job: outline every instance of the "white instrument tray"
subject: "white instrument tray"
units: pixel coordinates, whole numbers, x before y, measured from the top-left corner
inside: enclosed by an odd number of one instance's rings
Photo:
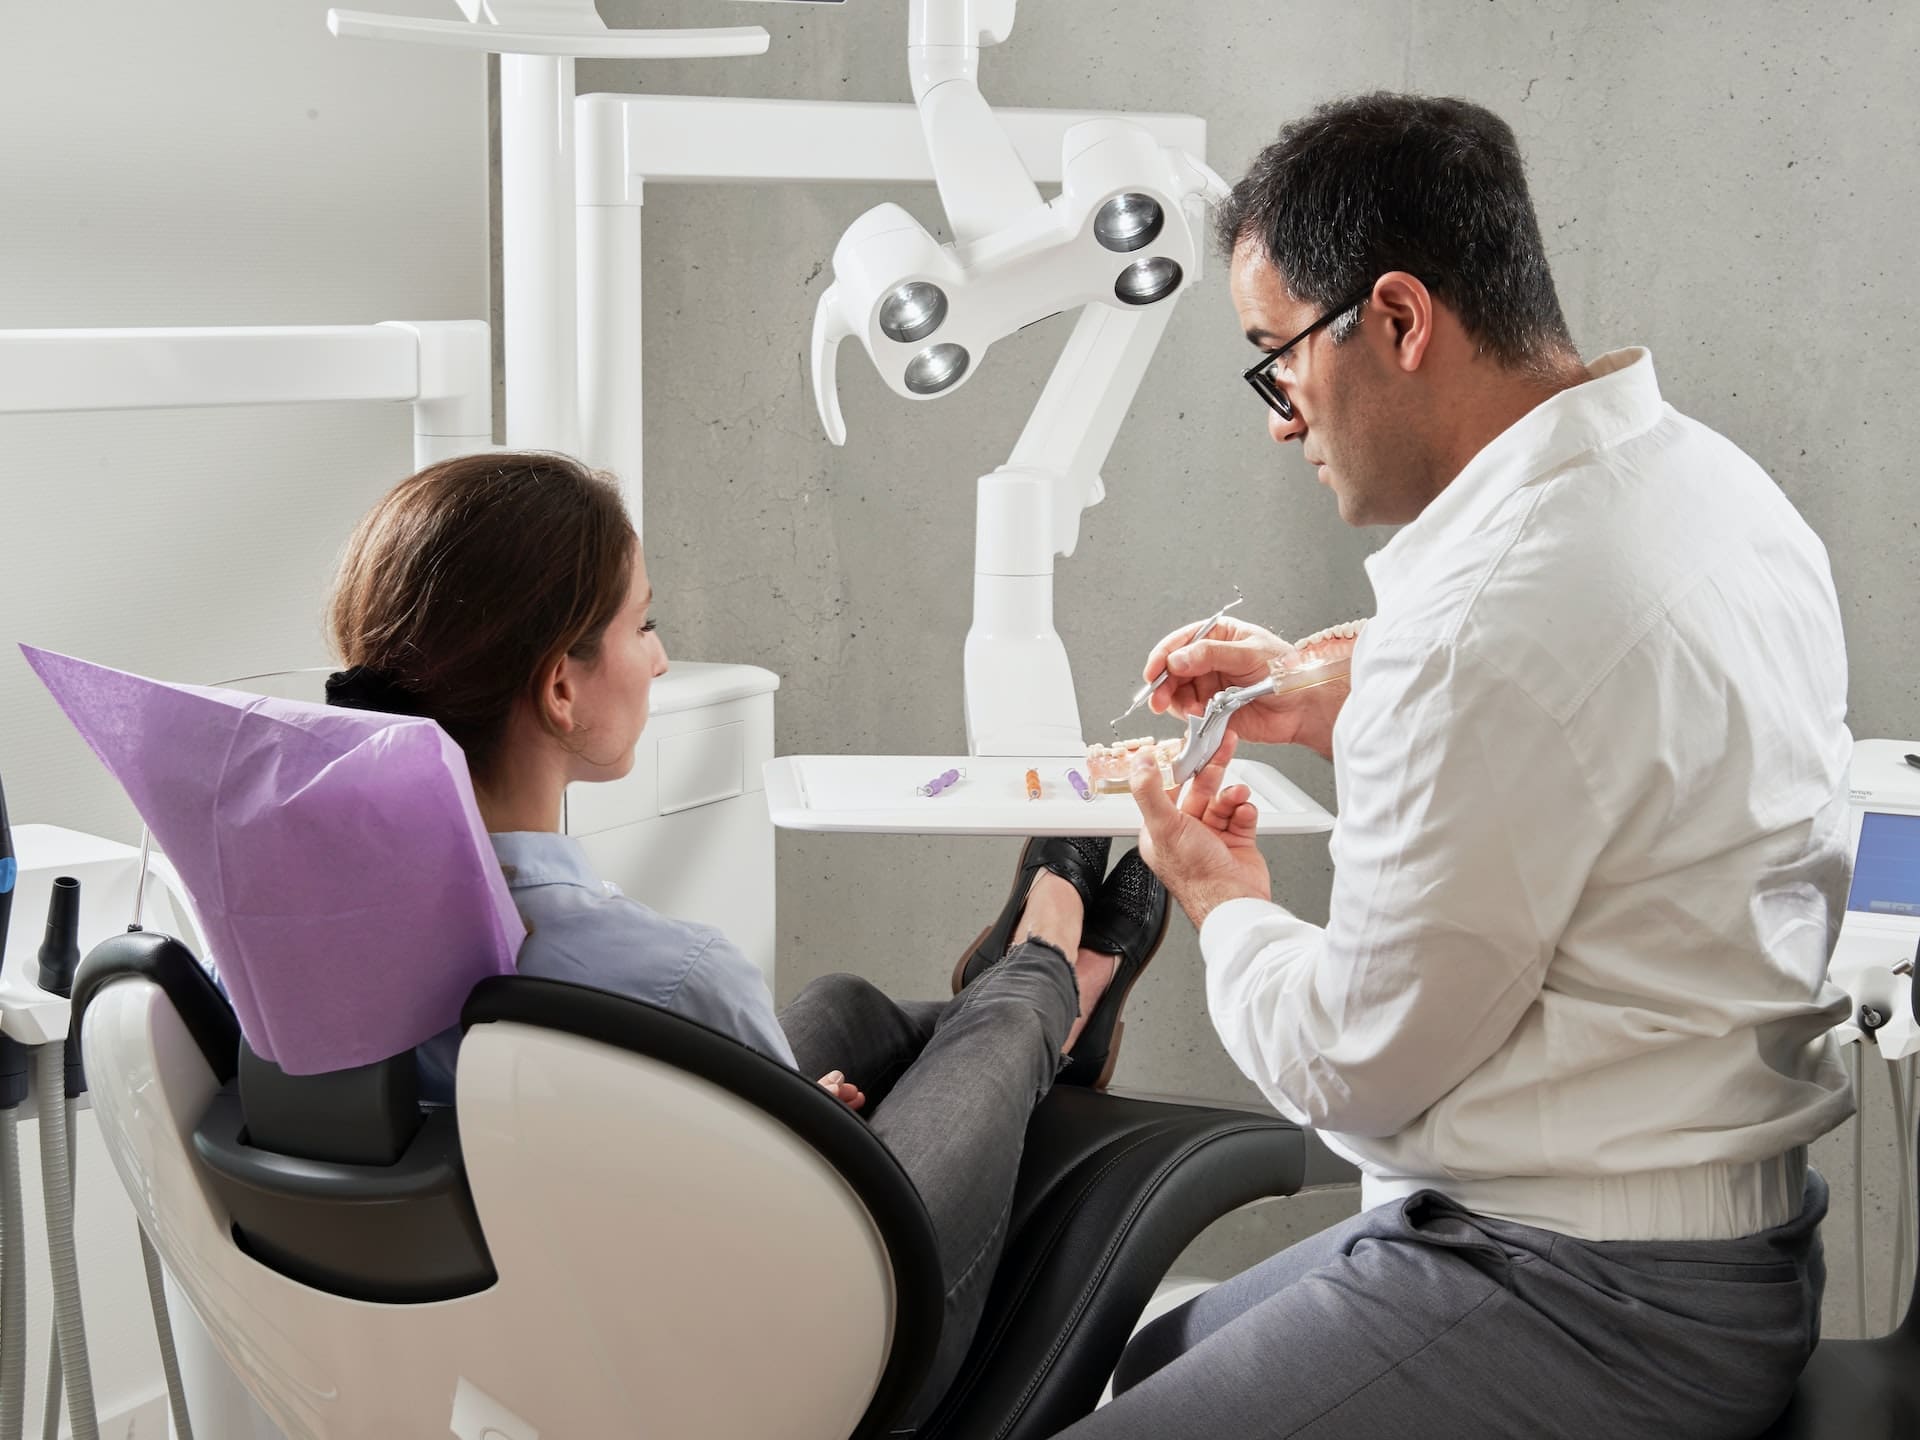
[[[1096,794],[1091,801],[1081,801],[1065,776],[1070,767],[1085,773],[1085,764],[1067,756],[1015,757],[824,755],[787,755],[765,763],[765,792],[774,826],[804,831],[926,834],[1049,835],[1134,834],[1141,828],[1140,813],[1131,794]],[[1269,765],[1236,759],[1229,764],[1229,781],[1249,785],[1259,812],[1259,834],[1303,834],[1329,831],[1335,817]],[[965,777],[937,796],[921,796],[915,789],[950,768],[963,769]],[[1026,799],[1024,776],[1029,768],[1039,771],[1043,795],[1037,802]]]

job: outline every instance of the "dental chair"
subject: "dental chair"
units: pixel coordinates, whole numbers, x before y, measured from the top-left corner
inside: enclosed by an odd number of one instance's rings
[[[180,941],[140,931],[108,940],[86,959],[74,1009],[101,1130],[135,1208],[169,1271],[250,1393],[288,1436],[644,1436],[824,1440],[893,1434],[930,1361],[941,1320],[939,1269],[926,1212],[905,1175],[861,1120],[804,1078],[698,1023],[605,992],[513,975],[481,981],[465,1007],[454,1109],[421,1109],[412,1054],[329,1074],[293,1077],[251,1052],[224,997]],[[1016,1439],[1049,1435],[1092,1409],[1137,1318],[1178,1253],[1204,1226],[1237,1206],[1301,1186],[1304,1136],[1278,1118],[1059,1089],[1041,1105],[1030,1128],[1004,1261],[971,1354],[919,1436]]]
[[[433,722],[160,682],[26,647],[27,658],[141,812],[170,863],[192,932],[220,964],[220,985],[181,940],[135,929],[94,947],[77,976],[72,1007],[101,1133],[142,1226],[211,1346],[282,1434],[316,1440],[401,1436],[499,1440],[642,1435],[677,1440],[831,1440],[905,1433],[938,1340],[943,1283],[923,1200],[863,1120],[808,1079],[699,1023],[596,989],[516,974],[523,929],[476,808],[464,755]],[[916,1433],[931,1440],[1049,1436],[1093,1408],[1134,1324],[1177,1255],[1204,1226],[1240,1205],[1301,1187],[1306,1139],[1277,1117],[1057,1089],[1031,1119],[1003,1258],[971,1353]],[[414,1046],[459,1023],[453,1106],[422,1105]],[[230,1422],[206,1423],[187,1386],[199,1440],[234,1440]]]

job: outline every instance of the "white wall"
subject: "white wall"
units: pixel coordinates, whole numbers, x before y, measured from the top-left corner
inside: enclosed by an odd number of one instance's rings
[[[66,0],[0,9],[0,327],[364,323],[388,319],[485,318],[488,298],[485,63],[483,57],[333,40],[324,29],[325,0],[195,0],[190,5]],[[326,661],[319,610],[332,563],[355,517],[412,465],[408,407],[346,406],[0,418],[0,706],[0,767],[14,821],[53,823],[135,841],[132,808],[54,708],[13,647],[21,640],[169,678],[196,681]],[[80,1244],[101,1416],[127,1412],[160,1386],[131,1216],[96,1136],[82,1155]],[[47,1318],[44,1261],[34,1279],[29,1416],[38,1416]],[[448,15],[436,0],[380,0],[383,10]]]

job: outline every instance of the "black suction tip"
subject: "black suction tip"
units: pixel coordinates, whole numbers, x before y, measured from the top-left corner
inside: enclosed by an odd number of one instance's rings
[[[38,982],[41,990],[70,998],[74,975],[79,962],[78,932],[79,922],[80,880],[69,875],[54,878],[44,938],[38,953],[39,968]]]

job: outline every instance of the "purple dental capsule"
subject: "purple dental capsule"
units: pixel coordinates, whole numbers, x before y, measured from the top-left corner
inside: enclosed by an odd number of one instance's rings
[[[936,796],[952,786],[963,775],[959,769],[955,768],[947,771],[916,788],[916,793],[925,796]]]
[[[1094,798],[1086,781],[1076,769],[1068,769],[1067,777],[1072,787],[1082,800],[1089,802]]]

